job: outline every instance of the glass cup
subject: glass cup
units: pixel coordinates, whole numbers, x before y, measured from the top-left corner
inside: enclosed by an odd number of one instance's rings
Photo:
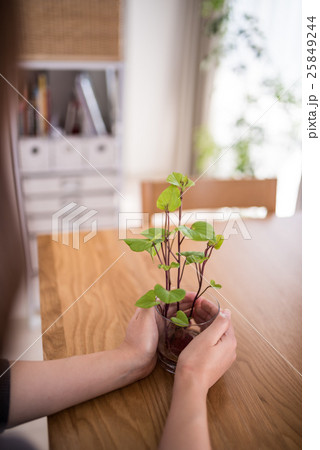
[[[203,298],[199,299],[195,302],[194,308],[192,309],[193,300],[189,298],[179,302],[179,309],[183,311],[189,318],[192,310],[192,314],[187,327],[181,327],[173,323],[170,319],[176,315],[177,309],[176,303],[169,305],[162,304],[156,306],[156,319],[159,333],[158,354],[158,358],[161,365],[166,371],[174,374],[178,358],[183,349],[192,341],[192,339],[209,327],[218,315],[220,311],[220,305],[217,299],[210,301]],[[165,317],[165,309],[167,305],[167,317]]]

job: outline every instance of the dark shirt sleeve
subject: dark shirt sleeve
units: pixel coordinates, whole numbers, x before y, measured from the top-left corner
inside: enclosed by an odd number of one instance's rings
[[[4,430],[7,424],[8,420],[9,411],[10,395],[10,368],[8,371],[9,365],[9,361],[4,359],[0,359],[0,433]]]

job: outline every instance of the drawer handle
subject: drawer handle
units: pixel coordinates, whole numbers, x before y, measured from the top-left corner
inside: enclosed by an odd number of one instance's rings
[[[106,149],[105,145],[102,144],[97,147],[99,152],[102,152],[106,150]]]
[[[34,155],[39,153],[39,151],[38,147],[34,147],[31,149],[31,153],[34,154]]]

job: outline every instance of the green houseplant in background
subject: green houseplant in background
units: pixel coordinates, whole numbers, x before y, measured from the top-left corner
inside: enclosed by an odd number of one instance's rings
[[[215,304],[207,301],[204,309],[200,297],[210,288],[220,289],[221,285],[212,280],[207,284],[204,276],[206,264],[214,252],[220,248],[224,239],[222,235],[216,235],[212,225],[203,221],[197,221],[189,227],[181,224],[183,196],[195,183],[180,173],[174,172],[166,178],[169,185],[159,196],[157,202],[157,207],[164,212],[164,227],[147,229],[141,233],[143,237],[139,239],[124,239],[125,243],[135,252],[148,252],[153,262],[157,260],[159,269],[164,272],[165,286],[157,284],[147,292],[136,302],[136,306],[143,308],[155,307],[159,334],[158,356],[163,367],[170,372],[174,373],[177,360],[179,355],[183,349],[195,336],[208,327],[219,313],[219,302]],[[190,265],[194,267],[197,281],[196,293],[191,295],[182,288],[185,267]],[[203,251],[181,251],[185,239],[203,243]],[[178,227],[173,226],[170,217],[173,212],[178,212]]]
[[[268,76],[263,72],[256,88],[260,92],[252,91],[251,86],[245,86],[243,93],[242,107],[234,121],[230,122],[230,142],[223,146],[217,140],[207,125],[203,125],[197,128],[194,134],[195,168],[198,173],[202,173],[228,149],[232,148],[234,163],[231,176],[242,177],[255,177],[256,168],[252,156],[253,150],[269,143],[271,138],[265,125],[256,123],[252,124],[250,117],[255,110],[255,116],[259,117],[265,109],[260,105],[263,98],[268,99],[269,103],[278,103],[282,114],[288,123],[288,127],[286,132],[287,148],[294,146],[299,138],[299,120],[294,119],[293,108],[297,108],[299,101],[290,88],[286,90],[280,76]],[[236,59],[241,47],[247,49],[248,55],[252,55],[255,61],[269,63],[265,42],[265,37],[259,26],[259,20],[251,14],[243,13],[241,17],[237,17],[238,25],[230,31],[230,27],[234,13],[234,0],[203,0],[201,12],[203,24],[203,33],[210,41],[209,48],[200,65],[200,70],[210,70],[218,68],[223,58],[232,56],[232,72],[236,74],[238,78],[244,80],[250,68],[241,60]]]

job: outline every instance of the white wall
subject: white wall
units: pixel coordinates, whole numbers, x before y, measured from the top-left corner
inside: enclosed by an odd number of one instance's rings
[[[124,171],[127,176],[143,178],[153,176],[165,176],[173,170],[188,171],[190,161],[192,108],[196,65],[194,61],[197,47],[198,31],[197,25],[199,20],[198,8],[199,0],[126,0],[126,18],[124,27],[125,71],[124,116]]]

